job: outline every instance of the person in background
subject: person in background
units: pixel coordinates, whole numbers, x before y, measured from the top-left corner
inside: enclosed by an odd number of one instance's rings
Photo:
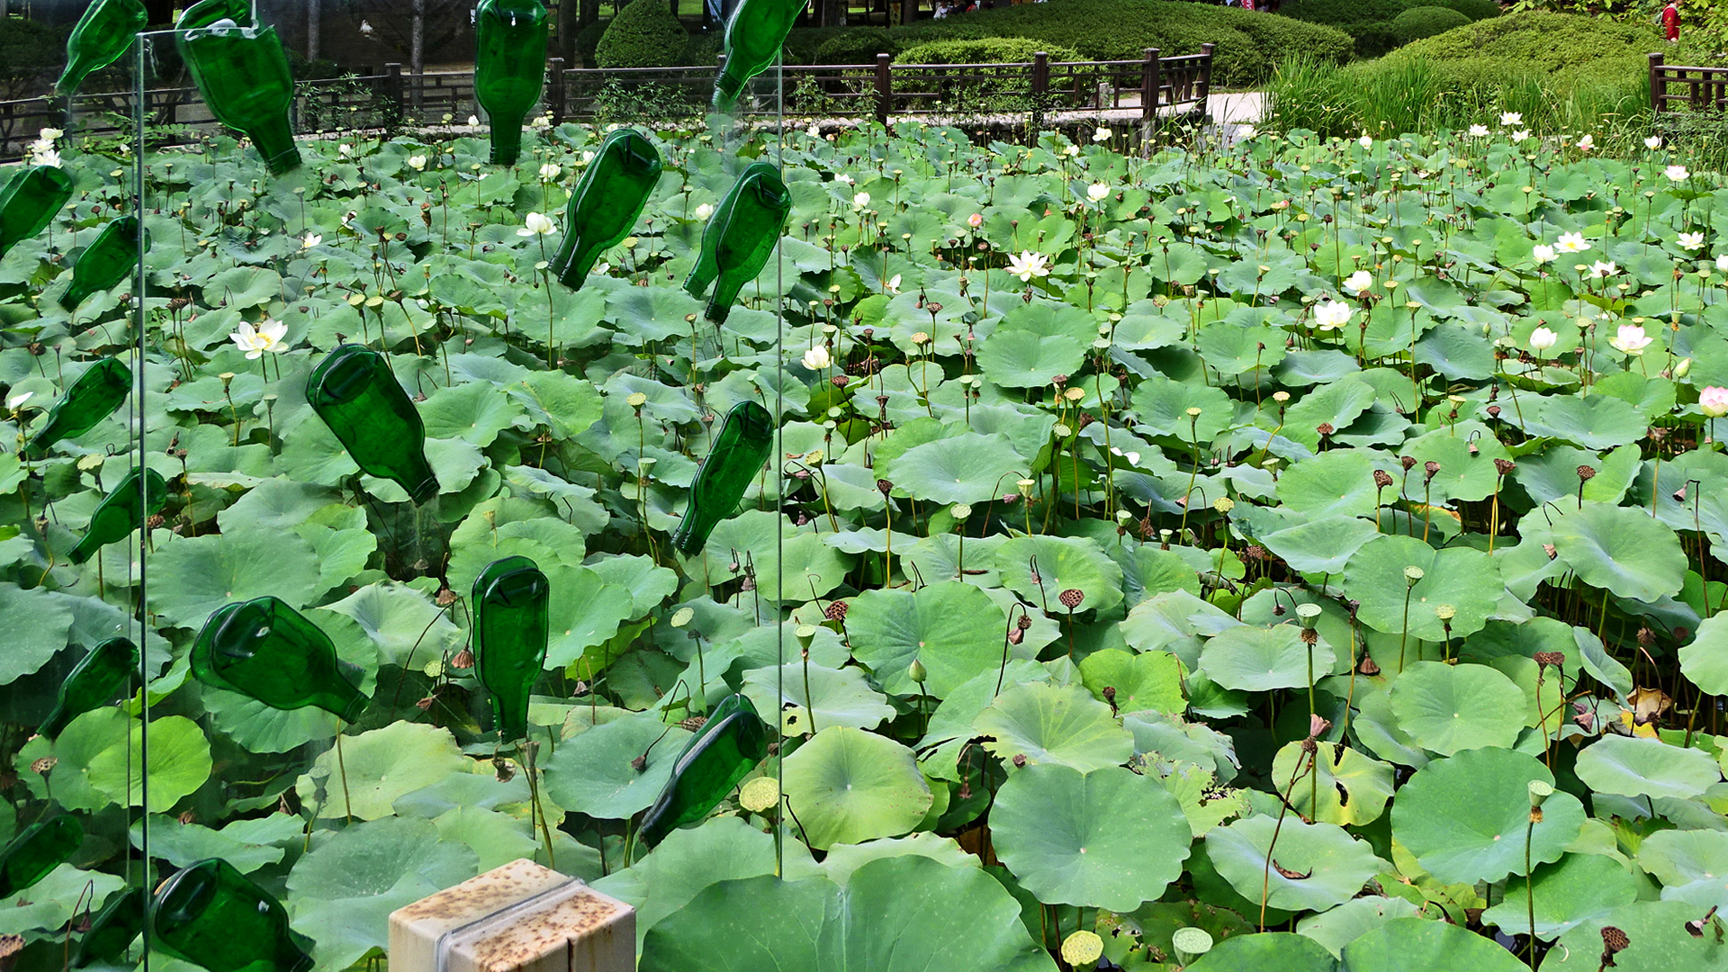
[[[1670,0],[1660,13],[1660,19],[1665,32],[1666,39],[1671,43],[1677,43],[1679,32],[1679,21],[1678,0]]]

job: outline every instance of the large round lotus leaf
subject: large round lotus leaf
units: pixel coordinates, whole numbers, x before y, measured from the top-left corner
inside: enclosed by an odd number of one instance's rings
[[[595,889],[631,904],[636,910],[637,947],[654,924],[680,909],[704,889],[720,882],[775,873],[774,838],[735,816],[715,816],[694,827],[676,829],[630,868],[617,870],[593,883]],[[794,841],[787,841],[787,853],[808,854]]]
[[[690,734],[682,729],[667,726],[649,715],[632,715],[588,729],[561,743],[543,764],[548,795],[562,808],[604,819],[625,819],[650,806],[670,778],[672,767]],[[633,762],[638,759],[646,760],[640,770]]]
[[[1701,908],[1728,907],[1728,833],[1711,830],[1664,830],[1646,837],[1638,847],[1638,865],[1663,884],[1662,897],[1666,900],[1687,901]]]
[[[794,661],[784,666],[752,669],[745,674],[743,692],[763,715],[780,711],[783,725],[789,734],[806,734],[812,725],[818,728],[837,725],[870,730],[896,713],[883,695],[870,687],[862,670],[856,667],[837,669]],[[806,685],[811,698],[806,698]]]
[[[954,838],[938,836],[929,832],[918,832],[902,838],[882,838],[859,844],[837,844],[830,847],[821,865],[822,872],[831,880],[840,885],[847,884],[851,875],[868,863],[879,859],[914,855],[927,857],[952,867],[982,867],[980,858],[963,850]]]
[[[1355,516],[1334,515],[1321,517],[1308,522],[1271,531],[1257,538],[1267,549],[1287,562],[1293,570],[1304,573],[1341,572],[1352,555],[1377,534],[1372,522]]]
[[[1703,692],[1713,695],[1728,695],[1728,613],[1716,613],[1699,624],[1691,642],[1680,649],[1678,654],[1682,672]]]
[[[1535,933],[1540,939],[1551,940],[1584,921],[1605,915],[1632,902],[1637,896],[1638,884],[1622,863],[1606,855],[1571,853],[1558,862],[1535,867],[1532,882],[1535,903]],[[1523,881],[1514,880],[1507,882],[1504,899],[1483,913],[1482,922],[1498,926],[1507,935],[1530,934],[1530,896]],[[1649,843],[1648,838],[1640,849],[1640,862],[1644,864]],[[1702,832],[1665,831],[1654,836]],[[1728,835],[1709,831],[1710,836],[1728,839]]]
[[[1334,955],[1340,955],[1343,949],[1357,938],[1395,918],[1414,917],[1418,914],[1418,907],[1406,899],[1394,897],[1365,896],[1353,899],[1335,908],[1302,918],[1298,923],[1298,933],[1314,940]]]
[[[1263,814],[1241,819],[1210,831],[1205,838],[1209,858],[1216,869],[1239,895],[1257,904],[1264,898],[1267,905],[1288,910],[1323,910],[1340,904],[1358,894],[1366,882],[1385,867],[1366,842],[1352,837],[1340,826],[1325,823],[1311,824],[1287,815],[1280,828],[1278,818]]]
[[[449,730],[425,724],[398,722],[345,739],[340,751],[334,747],[321,753],[310,770],[297,781],[296,790],[303,806],[320,808],[320,817],[370,820],[391,815],[396,798],[442,780],[448,774],[466,771],[468,765]]]
[[[1342,825],[1357,825],[1369,823],[1379,818],[1393,794],[1394,772],[1391,764],[1377,760],[1357,750],[1331,742],[1317,742],[1313,775],[1306,774],[1307,757],[1301,741],[1287,744],[1279,750],[1274,762],[1272,779],[1286,782],[1302,774],[1288,795],[1292,808],[1308,819]]]
[[[199,628],[212,612],[226,604],[266,595],[274,595],[298,609],[318,594],[319,559],[310,543],[293,534],[255,529],[233,533],[177,539],[151,554],[149,594],[150,605],[162,622],[185,628]]]
[[[942,581],[911,592],[901,589],[868,590],[851,600],[846,618],[846,629],[853,656],[872,670],[879,685],[896,695],[918,695],[920,687],[908,675],[909,664],[916,658],[928,672],[922,691],[940,700],[961,684],[1000,663],[1006,632],[1007,618],[982,590],[959,581]]]
[[[978,363],[988,380],[1005,387],[1026,388],[1050,385],[1053,377],[1076,371],[1083,360],[1086,344],[1066,334],[1039,334],[1029,330],[1000,327],[980,348],[977,354]]]
[[[1586,747],[1577,755],[1576,770],[1579,779],[1593,790],[1633,797],[1672,798],[1684,799],[1698,796],[1722,778],[1714,759],[1701,750],[1670,745],[1657,739],[1630,737],[1609,734]]]
[[[369,952],[388,947],[389,913],[476,875],[479,861],[474,851],[463,843],[441,840],[433,822],[406,818],[388,818],[361,823],[335,834],[320,834],[312,850],[299,858],[287,879],[287,906],[294,929],[315,939],[313,957],[325,968],[348,968]]]
[[[1570,567],[1583,582],[1624,597],[1651,603],[1681,590],[1688,560],[1673,529],[1644,510],[1587,501],[1582,508],[1554,519],[1552,526],[1552,540],[1558,561]]]
[[[1155,780],[1115,766],[1084,773],[1066,766],[1047,764],[1029,767],[1011,775],[998,792],[990,819],[994,849],[1016,879],[1042,902],[1129,911],[1161,896],[1169,883],[1179,877],[1191,843],[1190,830],[1177,799]]]
[[[1226,688],[1244,691],[1269,691],[1274,689],[1304,687],[1330,674],[1336,656],[1330,647],[1319,643],[1304,645],[1301,639],[1302,628],[1293,623],[1283,623],[1266,628],[1249,625],[1231,627],[1208,640],[1203,648],[1199,667],[1213,682]]]
[[[97,912],[113,894],[127,886],[124,878],[99,871],[82,869],[69,862],[59,865],[30,887],[0,900],[4,921],[0,925],[10,935],[35,931],[50,933],[63,928],[76,917]]]
[[[1400,728],[1425,749],[1443,755],[1489,746],[1510,748],[1525,725],[1528,706],[1523,692],[1511,679],[1492,667],[1472,664],[1449,665],[1441,662],[1415,662],[1390,685],[1391,708]]]
[[[897,493],[940,504],[965,503],[983,503],[1012,490],[1014,482],[1026,476],[1030,467],[1015,451],[1011,442],[1005,435],[968,433],[918,445],[878,467],[878,475],[891,481]]]
[[[851,843],[908,833],[922,820],[934,801],[931,790],[918,770],[912,751],[891,739],[854,729],[837,726],[824,728],[783,761],[783,787],[793,813],[811,848],[824,849],[835,843]]]
[[[1526,968],[1515,956],[1490,940],[1447,922],[1421,918],[1397,918],[1356,939],[1343,949],[1344,967],[1353,972],[1513,972]]]
[[[1198,960],[1185,967],[1188,972],[1333,972],[1338,966],[1336,959],[1322,945],[1307,937],[1286,932],[1270,932],[1229,937],[1219,942]]]
[[[1484,552],[1459,546],[1438,550],[1416,538],[1404,536],[1383,536],[1364,545],[1351,559],[1346,569],[1345,588],[1349,596],[1361,602],[1357,617],[1365,624],[1384,633],[1440,642],[1449,636],[1436,610],[1443,605],[1451,605],[1450,637],[1455,641],[1481,629],[1498,604],[1504,592],[1498,565]],[[1424,572],[1413,588],[1408,586],[1405,571],[1413,565]]]
[[[1713,972],[1728,968],[1728,929],[1719,915],[1699,927],[1697,936],[1687,929],[1688,923],[1703,919],[1706,910],[1685,901],[1637,901],[1607,915],[1587,920],[1563,935],[1542,964],[1542,972],[1600,972],[1608,967],[1618,972]],[[1603,961],[1605,928],[1619,929],[1628,945],[1613,955],[1614,964],[1610,967]]]
[[[1073,613],[1110,610],[1123,600],[1123,573],[1121,567],[1105,553],[1095,539],[1044,536],[1022,536],[1006,541],[997,549],[996,562],[1004,586],[1018,594],[1024,601],[1057,614],[1066,614],[1066,609],[1059,601],[1059,594],[1068,589],[1078,589],[1085,596]]]
[[[1497,881],[1509,875],[1526,873],[1526,830],[1529,820],[1529,782],[1535,779],[1552,786],[1555,778],[1535,757],[1507,749],[1477,749],[1428,763],[1397,792],[1391,812],[1393,834],[1435,878],[1445,883]],[[1578,834],[1586,816],[1578,799],[1564,792],[1554,792],[1543,805],[1543,820],[1534,826],[1528,848],[1531,864],[1557,861]]]
[[[1057,763],[1084,772],[1125,763],[1134,753],[1134,736],[1113,717],[1107,705],[1094,699],[1083,686],[1033,683],[1008,687],[973,720],[973,732],[985,738],[984,748],[1005,761],[1023,755],[1028,764]]]
[[[142,723],[118,708],[105,707],[84,712],[72,720],[54,741],[38,735],[18,752],[16,766],[37,796],[51,796],[66,809],[97,811],[112,805],[137,806],[144,802],[143,776],[137,763],[145,740]],[[199,789],[210,778],[213,764],[209,742],[196,722],[180,716],[166,716],[150,721],[146,766],[149,776],[148,811],[163,814],[186,796]],[[31,768],[38,760],[52,757],[52,772],[44,774]]]
[[[833,970],[837,972],[924,972],[931,969],[987,969],[1005,972],[1055,972],[1054,960],[1031,939],[1020,920],[1020,904],[993,878],[978,868],[951,867],[919,855],[874,860],[853,872],[844,888],[824,878],[788,881],[769,876],[722,882],[699,893],[686,907],[660,921],[645,937],[639,967],[642,972],[737,972],[741,970]]]
[[[1083,684],[1101,701],[1106,700],[1105,688],[1113,689],[1113,702],[1118,713],[1125,714],[1149,710],[1166,713],[1182,713],[1186,704],[1182,691],[1182,675],[1180,663],[1175,656],[1165,652],[1146,652],[1136,655],[1120,649],[1111,648],[1097,651],[1087,656],[1079,666]]]
[[[1276,490],[1278,498],[1284,506],[1313,520],[1331,516],[1372,517],[1375,509],[1377,490],[1373,475],[1375,469],[1396,470],[1396,463],[1388,457],[1379,457],[1366,449],[1339,449],[1325,452],[1292,466],[1278,478]],[[1381,501],[1390,502],[1397,497],[1381,494]]]

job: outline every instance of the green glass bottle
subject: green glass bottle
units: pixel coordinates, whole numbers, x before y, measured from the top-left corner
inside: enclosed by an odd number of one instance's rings
[[[708,321],[723,324],[742,289],[762,271],[775,249],[791,210],[792,199],[773,165],[759,162],[749,166],[724,198],[704,231],[701,255],[684,285],[688,293],[700,297],[718,277],[704,313]]]
[[[659,152],[648,139],[632,129],[620,129],[607,136],[567,205],[566,235],[550,267],[562,283],[574,291],[580,289],[600,254],[629,235],[658,182],[663,166]]]
[[[116,637],[99,643],[80,660],[59,687],[57,703],[39,730],[40,734],[51,739],[57,737],[71,720],[81,714],[104,706],[139,668],[138,649],[128,638]]]
[[[780,55],[786,38],[804,4],[801,0],[742,0],[726,24],[723,49],[726,61],[716,79],[713,106],[716,111],[730,114],[747,83],[774,63]]]
[[[491,562],[475,579],[472,601],[474,617],[473,643],[477,676],[492,695],[501,741],[525,739],[531,688],[542,672],[548,644],[549,581],[529,557],[513,556]]]
[[[68,97],[72,96],[88,75],[114,63],[130,48],[136,33],[144,29],[148,20],[147,10],[138,0],[96,0],[86,10],[75,26],[67,41],[67,64],[56,84],[56,93]]]
[[[288,917],[280,902],[225,861],[217,858],[202,860],[176,873],[161,885],[155,899],[152,944],[173,956],[199,965],[210,972],[307,972],[315,964],[290,931]]]
[[[134,468],[97,505],[97,511],[90,515],[90,526],[83,537],[67,556],[76,564],[82,564],[109,544],[124,540],[143,524],[143,519],[161,508],[168,498],[168,487],[157,470],[147,468],[141,472]],[[143,477],[143,496],[138,489],[138,480]]]
[[[287,116],[295,91],[285,51],[273,27],[258,28],[246,3],[235,0],[205,0],[186,9],[177,25],[176,44],[212,115],[224,125],[252,138],[272,174],[281,175],[302,164]]]
[[[671,779],[644,816],[640,830],[641,838],[651,848],[677,827],[703,819],[767,754],[767,728],[748,699],[741,694],[730,696],[717,705],[700,731],[688,742],[674,764]]]
[[[61,440],[76,438],[88,432],[115,411],[126,398],[132,387],[132,372],[125,362],[115,356],[100,360],[80,374],[50,409],[46,419],[29,441],[25,449],[27,458],[39,460],[45,457],[50,447]]]
[[[673,546],[688,557],[701,551],[715,526],[734,512],[748,487],[769,457],[773,446],[774,423],[766,408],[748,399],[735,405],[727,415],[692,485],[688,506],[672,539]]]
[[[126,216],[111,220],[80,255],[74,267],[71,283],[59,299],[60,306],[69,310],[74,309],[92,294],[110,289],[128,277],[138,265],[140,223],[135,216]],[[145,232],[144,247],[149,247],[149,235]]]
[[[418,505],[436,497],[440,487],[424,453],[424,425],[413,404],[380,354],[360,345],[344,344],[332,350],[309,376],[307,391],[308,401],[364,472],[399,484]]]
[[[153,470],[133,468],[100,502],[93,513],[85,535],[68,555],[72,563],[84,563],[105,545],[123,540],[142,526],[146,518],[159,510],[166,500],[167,486],[162,477]],[[141,477],[144,485],[142,496],[140,489]]]
[[[549,31],[547,10],[539,0],[481,0],[475,11],[476,52],[475,97],[488,116],[491,132],[491,163],[512,166],[519,156],[523,120],[540,98],[544,85]]]
[[[71,198],[74,186],[70,177],[62,168],[51,166],[34,166],[24,170],[0,188],[0,258],[17,242],[34,237],[45,229]]]
[[[356,673],[355,667],[338,659],[331,639],[313,622],[276,597],[266,596],[249,601],[228,604],[212,614],[198,635],[191,650],[190,663],[194,676],[207,684],[244,694],[273,708],[287,711],[314,705],[353,723],[368,705],[368,699],[345,673]]]
[[[145,919],[145,889],[141,886],[132,886],[112,898],[96,916],[83,936],[72,961],[72,968],[82,968],[95,963],[122,964],[127,951],[143,930]]]
[[[75,816],[62,814],[28,827],[0,851],[0,900],[9,897],[32,886],[60,865],[68,861],[81,845],[84,835],[83,827]]]

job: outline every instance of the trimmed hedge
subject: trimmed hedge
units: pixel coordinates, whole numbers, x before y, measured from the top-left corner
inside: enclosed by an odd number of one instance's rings
[[[816,46],[838,53],[842,47],[832,40],[845,32],[865,30],[886,34],[894,49],[882,51],[893,54],[919,44],[942,41],[1023,38],[1050,50],[1052,46],[1072,50],[1085,60],[1139,60],[1146,48],[1158,48],[1164,56],[1200,53],[1203,43],[1215,43],[1214,82],[1220,85],[1246,85],[1262,81],[1279,61],[1298,53],[1338,64],[1348,59],[1354,45],[1349,35],[1333,28],[1234,8],[1157,0],[1050,0],[936,20],[932,19],[885,31],[879,28],[821,29],[823,37],[815,46],[803,34],[816,32],[795,30],[787,45],[790,52],[810,51],[810,63],[859,63],[854,48],[843,61],[817,57]]]
[[[1443,7],[1462,13],[1471,21],[1476,21],[1494,18],[1502,14],[1502,9],[1495,0],[1428,0],[1428,5]]]
[[[1046,53],[1050,61],[1074,61],[1084,59],[1073,49],[1022,38],[989,38],[980,40],[955,40],[930,42],[906,48],[894,58],[897,63],[938,65],[996,63],[1019,63],[1031,61],[1039,51]]]
[[[596,47],[595,62],[599,68],[630,68],[680,65],[684,63],[690,40],[688,33],[663,0],[632,0],[609,24]]]
[[[1423,6],[1412,8],[1398,15],[1391,25],[1401,44],[1443,33],[1449,30],[1472,23],[1470,18],[1463,13],[1449,8],[1436,6]]]
[[[853,65],[874,64],[879,53],[895,54],[901,46],[889,30],[875,27],[862,27],[844,32],[829,38],[816,49],[813,63],[824,64],[849,64]]]
[[[1620,22],[1589,16],[1528,11],[1476,22],[1413,42],[1388,56],[1393,59],[1425,59],[1437,61],[1493,60],[1556,73],[1638,77],[1649,51],[1664,49],[1659,28],[1647,22]],[[1675,63],[1699,63],[1689,58],[1706,57],[1705,64],[1716,60],[1706,53],[1688,51],[1684,43],[1678,53],[1669,48]]]
[[[1291,0],[1281,8],[1285,15],[1300,21],[1331,26],[1346,32],[1354,39],[1354,49],[1357,57],[1368,58],[1381,56],[1399,45],[1401,41],[1393,23],[1398,16],[1415,5],[1419,0]]]

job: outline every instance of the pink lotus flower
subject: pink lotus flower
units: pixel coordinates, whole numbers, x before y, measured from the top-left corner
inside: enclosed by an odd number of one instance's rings
[[[1716,418],[1728,415],[1728,388],[1716,386],[1705,387],[1700,393],[1699,400],[1700,409],[1707,417]]]
[[[982,215],[979,213],[974,213],[968,218],[968,222],[971,227],[976,228],[980,227],[983,221]]]

